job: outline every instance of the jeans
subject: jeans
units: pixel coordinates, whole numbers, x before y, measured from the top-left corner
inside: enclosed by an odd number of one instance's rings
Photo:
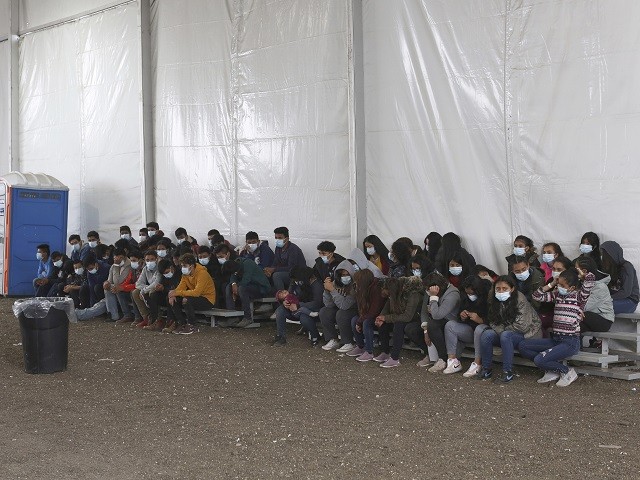
[[[41,277],[39,277],[33,280],[33,282],[34,292],[36,297],[45,297],[49,294],[48,293],[52,286],[52,282],[47,282],[46,284],[42,285],[36,285],[36,281],[41,279]]]
[[[362,328],[362,332],[357,332],[356,327],[358,316],[354,316],[351,320],[352,330],[356,345],[357,345],[361,348],[363,348],[369,353],[373,353],[374,333],[374,319],[367,319],[363,321]]]
[[[574,355],[580,351],[580,345],[581,341],[579,335],[564,335],[552,334],[551,338],[535,339],[529,339],[522,341],[518,347],[520,352],[524,357],[534,361],[535,365],[543,370],[548,371],[554,371],[565,374],[570,369],[560,361]]]
[[[624,313],[634,313],[637,307],[638,303],[639,302],[635,302],[628,298],[623,299],[617,299],[619,300],[614,299],[613,302],[614,314]]]
[[[317,326],[317,317],[311,317],[309,314],[312,312],[306,308],[299,308],[293,317],[298,319],[303,327],[309,332],[311,340],[319,340],[319,332]]]
[[[447,321],[446,319],[441,319],[437,320],[433,319],[429,319],[428,324],[427,331],[431,340],[433,344],[437,350],[439,358],[445,361],[447,360],[447,353],[445,340],[444,333],[444,327]]]
[[[474,329],[469,324],[457,321],[458,320],[449,320],[444,327],[444,331],[446,347],[448,355],[454,355],[457,359],[461,354],[465,343],[471,343],[474,339]]]
[[[279,272],[274,272],[271,277],[275,290],[284,290],[289,288],[290,280],[290,276],[288,271],[281,271]]]
[[[195,320],[195,310],[208,310],[214,307],[206,297],[175,297],[175,300],[172,309],[177,325],[183,325],[186,323],[193,324]],[[183,314],[182,308],[184,308],[184,312]]]
[[[320,310],[319,315],[325,341],[338,340],[338,331],[339,329],[341,344],[348,344],[353,343],[353,339],[352,318],[358,313],[356,307],[346,310],[342,310],[335,306],[324,307]],[[338,328],[336,330],[336,323]]]
[[[106,299],[102,299],[91,307],[83,309],[76,309],[75,311],[78,321],[88,320],[107,313]]]
[[[403,322],[387,323],[385,321],[379,329],[379,337],[382,349],[384,353],[390,354],[391,358],[395,360],[399,360],[399,354],[404,342],[404,331],[407,324]],[[389,337],[390,333],[392,333],[393,345],[390,350]]]
[[[498,335],[493,329],[486,329],[482,334],[480,338],[482,366],[486,370],[491,370],[493,359],[493,346],[500,346],[502,350],[503,364],[503,370],[507,372],[512,370],[513,364],[514,350],[524,339],[524,335],[518,332],[512,331],[505,331]]]
[[[286,319],[298,320],[293,316],[293,313],[287,309],[282,305],[279,305],[275,311],[276,319],[276,332],[277,336],[282,338],[286,338]]]
[[[251,304],[252,300],[263,297],[259,287],[250,284],[246,286],[238,285],[238,296],[244,312],[244,318],[252,320],[253,318],[253,313],[251,309]],[[234,309],[236,305],[236,301],[234,301],[232,291],[232,285],[228,284],[225,289],[226,301],[226,309]]]
[[[131,306],[129,304],[131,297],[128,292],[119,292],[115,294],[108,290],[104,290],[106,302],[106,308],[110,315],[112,320],[119,320],[118,304],[122,310],[124,317],[133,318]]]

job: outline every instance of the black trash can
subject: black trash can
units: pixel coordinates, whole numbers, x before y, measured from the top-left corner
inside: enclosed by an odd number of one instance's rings
[[[25,368],[26,373],[52,373],[66,370],[68,359],[68,336],[70,317],[75,315],[73,308],[73,300],[68,298],[48,297],[36,297],[15,301],[13,309],[20,322]]]

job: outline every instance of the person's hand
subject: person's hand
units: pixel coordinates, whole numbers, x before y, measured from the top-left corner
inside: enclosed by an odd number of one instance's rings
[[[358,323],[356,323],[356,327],[355,325],[356,330],[358,333],[362,333],[362,325]]]
[[[324,281],[324,289],[330,292],[334,290],[335,289],[334,284],[330,278],[328,276]]]
[[[271,277],[275,270],[274,268],[270,267],[265,267],[263,271],[267,277]]]
[[[291,303],[285,300],[284,302],[283,300],[283,306],[288,309],[290,308],[291,304]]]
[[[439,296],[440,288],[439,286],[435,285],[432,286],[427,289],[427,294],[428,292],[430,296]]]
[[[65,285],[63,288],[63,292],[65,293],[69,293],[71,290],[70,285]]]
[[[293,303],[295,304],[290,304],[289,309],[292,312],[294,312],[298,310],[298,308],[297,304]]]
[[[169,296],[168,299],[169,304],[172,306],[173,306],[176,300],[176,297],[174,296]]]
[[[111,289],[111,285],[110,282],[106,281],[103,284],[104,291],[105,290],[109,290]]]
[[[164,286],[161,284],[157,284],[155,287],[155,291],[160,291],[164,290]]]
[[[460,318],[464,320],[468,318],[469,318],[469,312],[466,310],[464,310],[460,312]]]
[[[170,298],[174,298],[176,297],[176,293],[175,289],[168,291],[168,297]]]
[[[474,322],[477,323],[481,323],[481,320],[477,313],[473,312],[468,312],[468,318]]]
[[[232,295],[234,300],[237,300],[239,293],[238,285],[236,284],[232,284],[231,287]]]
[[[381,315],[375,318],[375,324],[378,328],[379,327],[383,325],[385,321],[385,317]]]
[[[576,267],[578,274],[580,280],[584,280],[585,277],[587,272],[584,270],[578,267]]]
[[[427,346],[431,346],[432,344],[432,342],[427,331],[425,329],[424,333],[424,337],[425,343]]]
[[[114,294],[118,293],[119,289],[119,286],[117,285],[112,285],[110,291]]]

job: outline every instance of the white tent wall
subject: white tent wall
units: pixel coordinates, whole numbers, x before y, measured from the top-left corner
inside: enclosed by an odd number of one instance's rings
[[[9,41],[0,41],[0,171],[4,173],[10,171],[9,145],[10,139],[9,140],[10,131],[9,127],[10,117],[9,110],[10,106],[9,95]]]
[[[132,3],[24,36],[20,46],[20,165],[22,171],[47,172],[70,187],[69,214],[69,231],[84,234],[91,229],[97,229],[108,242],[117,240],[119,225],[128,224],[135,228],[142,223],[144,212],[141,190],[142,172],[140,125],[140,44],[138,4]]]
[[[155,41],[155,144],[158,221],[167,234],[181,225],[202,242],[209,228],[217,228],[233,242],[243,243],[246,231],[256,230],[262,238],[273,239],[273,228],[282,225],[289,226],[292,240],[301,246],[310,260],[316,256],[315,247],[321,240],[332,239],[343,253],[349,246],[349,170],[347,4],[340,0],[254,2],[241,0],[212,2],[192,0],[188,2],[155,1],[152,5],[152,30]]]
[[[23,31],[52,23],[90,11],[95,10],[113,5],[118,2],[111,0],[20,0],[20,30]]]
[[[539,248],[546,241],[558,241],[571,258],[577,255],[577,246],[584,231],[595,230],[603,240],[615,239],[621,243],[628,259],[639,265],[640,227],[623,213],[640,202],[640,164],[635,157],[640,149],[640,91],[636,88],[639,78],[640,35],[635,26],[640,18],[640,5],[633,0],[610,2],[602,0],[562,1],[404,1],[364,0],[364,20],[368,227],[387,243],[404,234],[420,242],[429,231],[456,231],[476,259],[502,272],[506,267],[503,257],[511,251],[511,240],[520,233],[532,237]]]

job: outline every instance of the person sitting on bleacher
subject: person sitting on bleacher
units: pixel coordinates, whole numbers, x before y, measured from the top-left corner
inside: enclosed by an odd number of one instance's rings
[[[69,261],[68,257],[60,252],[55,251],[51,254],[51,258],[53,267],[47,282],[49,289],[46,296],[51,297],[61,296],[61,290],[64,284],[65,277],[63,269],[64,263]]]
[[[37,277],[33,280],[33,284],[36,297],[45,297],[50,289],[49,279],[54,269],[50,255],[50,248],[48,244],[42,244],[37,247],[36,256],[38,263]]]
[[[178,334],[190,334],[198,332],[194,325],[196,310],[208,310],[213,308],[216,300],[216,289],[213,280],[205,268],[197,262],[193,254],[187,253],[180,257],[182,276],[180,283],[174,290],[169,291],[168,297],[177,325],[173,333]],[[183,314],[182,307],[185,311]]]
[[[298,266],[306,266],[306,261],[302,250],[296,245],[289,240],[289,231],[287,227],[279,227],[274,230],[275,240],[275,249],[274,260],[270,267],[264,268],[264,272],[271,280],[275,290],[289,289],[290,281],[290,272],[293,267]]]
[[[180,267],[175,265],[171,260],[166,259],[158,261],[158,270],[161,276],[160,284],[156,286],[156,290],[155,294],[149,297],[149,309],[156,318],[161,319],[159,307],[168,307],[166,311],[166,319],[165,326],[162,330],[162,333],[172,333],[176,327],[173,311],[168,302],[168,292],[175,289],[179,285],[182,276]],[[148,325],[145,329],[151,329]]]
[[[63,294],[73,300],[75,308],[90,308],[89,291],[86,287],[87,282],[87,278],[85,270],[83,266],[83,262],[78,258],[70,263],[68,263],[63,267],[65,271],[66,277],[64,285],[62,289]]]
[[[251,305],[253,300],[267,296],[271,293],[272,288],[267,277],[259,266],[253,261],[247,258],[240,258],[235,261],[226,261],[223,265],[223,274],[230,275],[230,281],[225,290],[226,298],[226,305],[228,309],[235,309],[239,300],[244,314],[241,320],[234,319],[224,325],[241,328],[245,328],[253,324],[253,313],[251,309]]]
[[[182,227],[175,230],[175,234],[177,241],[177,245],[181,247],[184,246],[189,248],[193,253],[197,255],[199,246],[197,241],[192,237],[188,235],[186,229]]]
[[[71,252],[70,257],[72,261],[80,260],[83,261],[91,250],[88,244],[83,245],[80,235],[76,234],[69,235],[68,241],[72,248]]]
[[[628,261],[624,259],[623,250],[617,242],[613,241],[607,241],[602,244],[600,248],[602,252],[602,267],[604,272],[608,273],[611,277],[611,281],[608,286],[613,300],[613,305],[615,313],[634,313],[638,305],[640,298],[640,291],[635,267]]]
[[[134,321],[132,325],[142,329],[149,324],[148,318],[143,318],[137,304],[133,301],[132,294],[133,290],[135,290],[137,282],[142,272],[144,261],[144,256],[138,249],[128,253],[128,257],[130,261],[131,271],[131,275],[124,284],[123,289],[129,298],[134,316]]]
[[[334,272],[336,268],[345,258],[335,252],[336,248],[335,244],[329,241],[322,241],[317,247],[319,257],[315,259],[314,269],[316,277],[322,279],[323,283],[327,278],[333,281],[334,279]]]
[[[328,351],[335,349],[340,353],[345,353],[354,348],[354,338],[351,324],[352,318],[358,314],[358,308],[356,304],[354,283],[353,278],[356,270],[351,262],[344,260],[336,267],[334,279],[324,278],[323,306],[319,312],[319,316],[322,326],[323,336],[326,343],[321,349]],[[340,333],[340,342],[338,338],[338,329]]]
[[[88,298],[88,304],[85,308],[91,307],[105,296],[104,293],[104,282],[108,279],[110,268],[109,264],[97,259],[92,253],[84,260],[83,265],[87,280],[83,287],[84,292],[81,292],[81,298]]]
[[[158,313],[157,308],[153,313],[149,307],[150,299],[156,292],[156,288],[160,283],[161,276],[157,267],[157,255],[155,251],[151,250],[145,253],[144,258],[144,265],[136,282],[135,288],[131,294],[133,300],[143,318],[143,323],[146,319],[146,325],[141,326],[144,328],[160,331],[164,328],[164,322],[158,319]],[[155,325],[156,321],[160,323]]]
[[[595,275],[595,284],[590,294],[584,309],[584,318],[580,325],[582,332],[605,332],[609,331],[615,319],[615,315],[614,311],[612,298],[608,288],[611,278],[608,274],[602,272],[597,269],[597,265],[593,258],[588,256],[581,256],[576,259],[575,263],[575,267]]]
[[[122,225],[119,230],[120,234],[120,239],[129,242],[129,248],[131,251],[139,248],[138,241],[133,238],[130,227],[126,225]]]
[[[530,265],[528,259],[523,256],[515,256],[510,266],[510,274],[516,286],[517,290],[523,294],[529,303],[537,310],[540,306],[540,302],[533,299],[532,298],[533,293],[544,284],[544,273],[539,269]]]
[[[272,249],[271,250],[268,240],[260,241],[258,234],[255,232],[251,231],[246,234],[246,245],[240,250],[239,255],[240,257],[249,259],[255,262],[263,271],[265,267],[269,267],[273,264],[274,253]]]
[[[225,308],[231,310],[235,309],[232,301],[231,305],[227,303],[226,290],[230,283],[231,273],[225,272],[223,269],[224,264],[229,261],[235,261],[237,257],[237,253],[225,243],[219,243],[214,250],[215,255],[212,259],[218,267],[214,280],[216,284],[218,299],[216,306],[218,308]]]
[[[112,320],[119,324],[126,324],[134,321],[133,313],[130,305],[131,297],[129,292],[135,288],[135,281],[131,282],[133,277],[131,263],[124,250],[117,248],[114,252],[114,264],[110,267],[107,280],[103,283],[103,287],[106,300],[107,308]],[[123,318],[119,317],[118,304],[122,310]]]

